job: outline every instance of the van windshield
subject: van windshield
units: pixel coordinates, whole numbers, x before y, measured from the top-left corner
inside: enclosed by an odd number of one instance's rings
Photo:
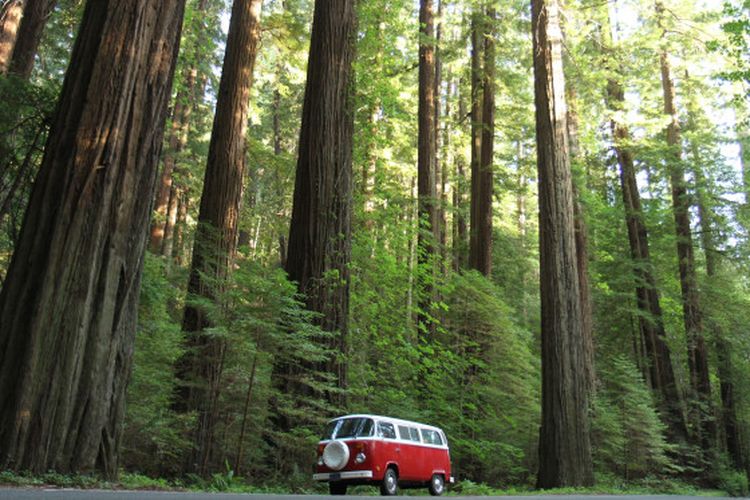
[[[374,422],[371,418],[359,417],[349,418],[336,420],[328,423],[323,435],[322,439],[340,439],[360,437],[368,437],[373,435]]]

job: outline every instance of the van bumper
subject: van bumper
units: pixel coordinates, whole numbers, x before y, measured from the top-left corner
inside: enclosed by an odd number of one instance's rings
[[[319,473],[313,474],[313,479],[317,481],[331,481],[351,479],[371,479],[374,473],[370,470],[361,470],[359,471],[349,471],[333,473]]]

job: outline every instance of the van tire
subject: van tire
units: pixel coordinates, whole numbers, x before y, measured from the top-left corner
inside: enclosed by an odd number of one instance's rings
[[[434,474],[431,479],[429,487],[429,491],[432,496],[438,496],[442,495],[445,491],[445,480],[443,475],[439,474]]]
[[[398,476],[396,471],[394,467],[389,467],[385,472],[384,476],[381,483],[380,488],[381,495],[386,496],[395,496],[398,492]]]
[[[345,495],[347,491],[347,484],[340,482],[329,482],[329,491],[330,495]]]

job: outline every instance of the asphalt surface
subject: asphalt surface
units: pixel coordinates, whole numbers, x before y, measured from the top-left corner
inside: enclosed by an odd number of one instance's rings
[[[143,491],[119,491],[56,489],[29,488],[25,489],[0,488],[0,500],[7,500],[115,500],[237,500],[245,498],[255,500],[342,500],[342,496],[312,495],[259,495],[237,494],[200,493],[155,492]],[[675,496],[665,495],[637,496],[591,495],[541,495],[537,496],[473,497],[445,497],[451,500],[464,500],[481,498],[483,500],[532,500],[536,499],[557,500],[692,500],[699,499],[706,500],[706,497]],[[717,500],[717,496],[711,500]]]

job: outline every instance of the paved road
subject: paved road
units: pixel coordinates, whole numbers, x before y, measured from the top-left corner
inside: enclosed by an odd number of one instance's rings
[[[335,497],[320,495],[254,495],[195,493],[157,492],[135,491],[72,490],[56,489],[22,489],[0,488],[0,500],[148,500],[238,500],[242,499],[255,500],[342,500],[342,497]],[[694,500],[699,499],[706,500],[706,497],[700,497],[656,495],[650,496],[601,496],[565,495],[543,496],[468,497],[445,497],[451,500],[465,500],[481,498],[485,500],[533,500],[537,499],[554,500]],[[719,500],[715,497],[711,500]]]

